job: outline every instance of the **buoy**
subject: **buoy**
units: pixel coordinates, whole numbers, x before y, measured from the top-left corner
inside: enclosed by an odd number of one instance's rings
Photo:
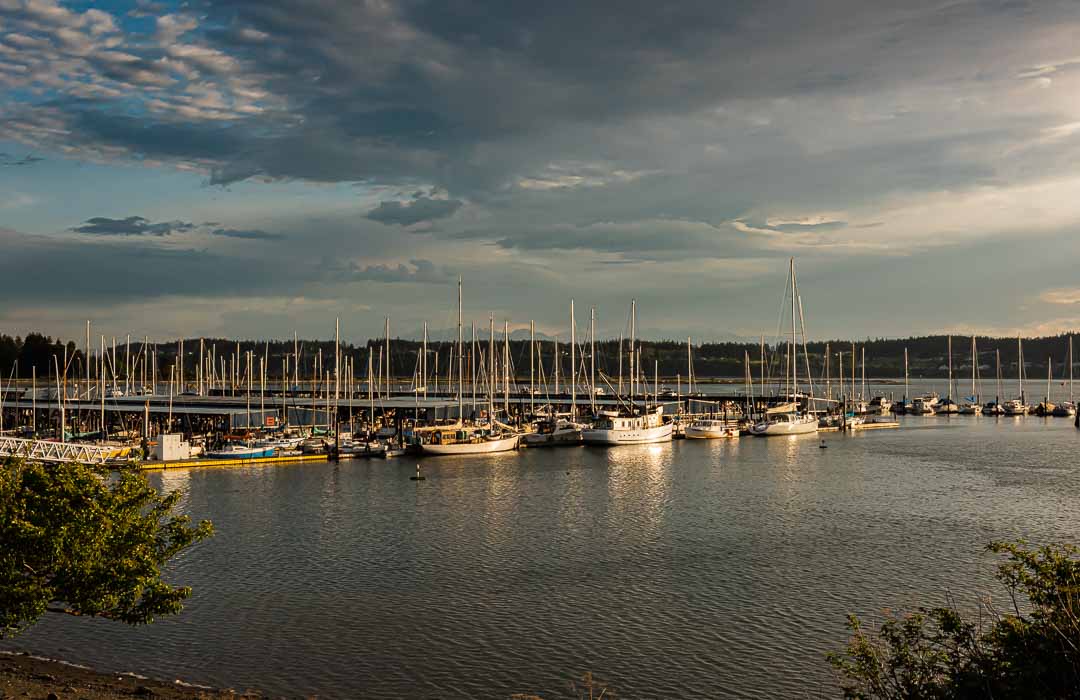
[[[819,449],[827,449],[827,445],[824,440],[825,439],[822,439],[819,445]]]
[[[417,481],[421,481],[425,480],[425,477],[421,475],[420,470],[420,466],[418,463],[416,466],[416,472],[415,476],[410,477],[410,480]]]

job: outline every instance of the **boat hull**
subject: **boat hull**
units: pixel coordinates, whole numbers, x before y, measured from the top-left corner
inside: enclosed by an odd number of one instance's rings
[[[594,429],[582,430],[582,439],[586,444],[601,445],[610,445],[645,444],[672,441],[673,424],[668,423],[657,426],[646,428]]]
[[[213,451],[205,454],[204,456],[211,459],[254,459],[273,456],[276,449],[271,448],[255,448],[247,450],[229,451]]]
[[[577,429],[571,430],[557,430],[552,433],[528,433],[522,436],[522,443],[528,447],[563,446],[570,446],[583,444],[582,431]]]
[[[684,434],[687,439],[727,439],[738,438],[740,434],[738,427],[716,428],[701,428],[689,426],[685,429]]]
[[[441,444],[422,444],[422,450],[425,454],[436,455],[464,455],[487,454],[509,451],[513,450],[518,446],[519,436],[513,436],[476,442]]]
[[[818,430],[818,420],[811,421],[779,422],[772,422],[765,424],[760,423],[750,428],[750,434],[761,437],[767,437],[784,436],[816,433]]]

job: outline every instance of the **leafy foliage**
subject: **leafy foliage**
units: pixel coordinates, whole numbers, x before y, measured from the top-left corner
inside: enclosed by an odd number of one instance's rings
[[[1011,609],[1003,612],[983,600],[979,624],[965,620],[953,605],[917,611],[905,616],[888,615],[877,632],[866,631],[856,616],[849,617],[848,626],[852,635],[844,652],[829,655],[829,660],[839,674],[844,697],[854,699],[1073,698],[1080,696],[1080,563],[1076,547],[1069,545],[1048,545],[1036,548],[1020,543],[991,543],[989,549],[1008,558],[1000,564],[996,576],[1008,592]]]
[[[173,587],[161,580],[161,568],[182,550],[212,534],[212,525],[207,520],[191,526],[189,517],[172,512],[182,494],[176,492],[160,495],[136,469],[123,469],[117,472],[77,464],[45,465],[10,459],[0,466],[0,589],[0,637],[13,635],[33,624],[47,611],[108,618],[132,624],[150,623],[158,616],[178,613],[191,591],[189,587]]]

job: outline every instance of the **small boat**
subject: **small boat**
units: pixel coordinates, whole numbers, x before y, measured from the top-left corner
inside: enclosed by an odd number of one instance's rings
[[[485,430],[464,429],[451,431],[435,431],[432,435],[430,442],[422,443],[421,448],[424,453],[435,455],[457,455],[486,454],[510,451],[517,448],[520,436],[516,433],[506,434],[501,433],[497,434],[489,433]]]
[[[985,415],[989,415],[998,416],[1005,415],[1005,410],[1003,405],[995,401],[984,404],[981,412]]]
[[[384,444],[377,442],[347,440],[343,440],[338,447],[338,457],[343,458],[374,457],[379,457],[384,456],[387,448]]]
[[[912,400],[910,405],[906,411],[906,413],[914,415],[933,415],[936,411],[939,401],[937,393],[916,397]]]
[[[274,456],[275,448],[269,447],[250,446],[242,444],[230,443],[217,450],[210,451],[205,454],[206,458],[219,459],[251,459]]]
[[[1008,401],[1007,401],[1002,405],[1003,413],[1004,415],[1013,416],[1020,416],[1029,414],[1030,407],[1021,399],[1013,399]]]
[[[1024,358],[1021,338],[1018,334],[1018,359],[1017,363],[1018,373],[1019,390],[1020,394],[1019,398],[1007,401],[1003,404],[1004,414],[1010,416],[1015,416],[1026,415],[1030,412],[1030,408],[1026,403],[1023,385],[1024,373]]]
[[[673,424],[663,418],[663,406],[658,406],[643,413],[636,412],[632,415],[613,412],[600,412],[598,419],[591,428],[582,431],[582,439],[587,444],[609,445],[644,444],[671,441],[673,432]]]
[[[304,440],[300,443],[299,448],[303,454],[322,454],[326,452],[327,446],[325,439],[317,436],[313,436]]]
[[[1076,415],[1076,405],[1072,402],[1067,401],[1055,405],[1052,414],[1055,417],[1071,417]]]
[[[687,439],[739,438],[740,433],[738,422],[720,419],[708,418],[700,418],[691,422],[685,429],[684,434]]]
[[[950,398],[946,398],[941,400],[940,400],[935,409],[934,413],[937,415],[950,415],[959,413],[959,406]]]
[[[562,418],[550,419],[538,422],[536,431],[523,434],[521,440],[527,447],[553,446],[566,446],[582,444],[582,431],[588,426]]]
[[[963,415],[979,415],[983,412],[983,408],[980,404],[973,402],[962,404],[957,408],[957,413]]]
[[[818,419],[811,415],[801,415],[794,412],[781,414],[775,414],[769,417],[768,420],[757,423],[749,429],[752,435],[765,437],[816,433],[818,429]]]
[[[884,396],[876,396],[871,399],[868,405],[868,413],[886,415],[892,410],[893,403],[890,399]]]

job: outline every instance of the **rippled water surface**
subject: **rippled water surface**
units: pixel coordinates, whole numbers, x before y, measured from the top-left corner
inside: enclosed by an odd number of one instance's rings
[[[426,482],[409,481],[416,461],[363,461],[261,468],[185,470],[151,474],[155,484],[187,492],[182,508],[194,516],[213,519],[218,535],[185,555],[171,571],[172,580],[194,586],[194,595],[182,616],[135,629],[103,621],[48,618],[16,641],[18,647],[104,668],[293,696],[396,698],[504,697],[524,690],[564,698],[568,679],[590,669],[628,698],[835,696],[825,653],[843,644],[847,612],[873,616],[884,607],[941,603],[947,591],[967,599],[993,588],[994,559],[982,550],[994,538],[1077,539],[1080,522],[1080,433],[1066,419],[907,418],[902,429],[825,437],[829,449],[819,449],[816,437],[677,442],[658,446],[533,450],[488,457],[425,459]]]

